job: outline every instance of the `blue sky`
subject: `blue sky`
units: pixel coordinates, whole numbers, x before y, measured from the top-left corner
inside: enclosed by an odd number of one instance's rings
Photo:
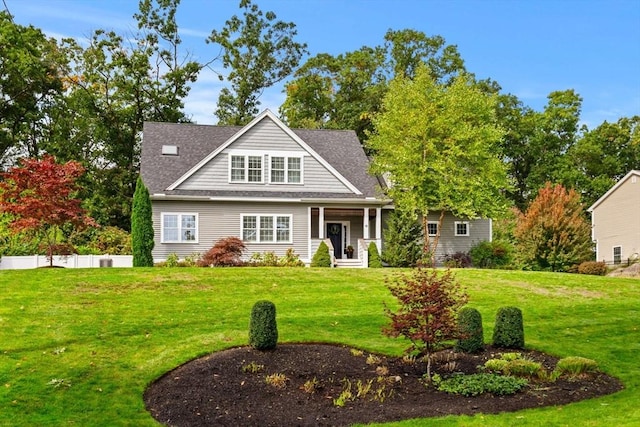
[[[468,70],[482,78],[491,78],[499,83],[504,91],[516,95],[527,105],[539,111],[545,107],[547,94],[556,90],[575,89],[583,98],[581,121],[592,129],[604,121],[615,122],[618,118],[640,115],[640,0],[343,0],[254,0],[263,11],[273,10],[281,20],[295,22],[298,32],[298,41],[307,43],[312,55],[323,52],[339,54],[366,46],[381,45],[386,30],[410,28],[444,37],[448,44],[456,44]],[[50,36],[84,38],[97,28],[112,29],[119,32],[134,31],[137,26],[132,16],[137,10],[137,0],[3,0],[17,23],[38,27]],[[241,15],[237,0],[182,0],[178,13],[178,20],[185,47],[197,59],[206,61],[217,56],[218,48],[203,41],[213,29],[220,29],[226,20],[234,14]],[[221,85],[213,72],[205,72],[192,88],[184,110],[198,123],[215,123],[214,110]],[[284,99],[281,85],[264,93],[261,99],[263,107],[276,111]]]

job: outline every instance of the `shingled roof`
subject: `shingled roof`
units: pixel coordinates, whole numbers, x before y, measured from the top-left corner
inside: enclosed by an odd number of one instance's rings
[[[166,190],[177,180],[244,128],[237,126],[224,126],[146,122],[144,126],[141,159],[141,174],[150,194],[217,197],[274,197],[297,198],[350,198],[359,199],[375,197],[380,195],[378,179],[368,174],[369,162],[355,132],[342,130],[324,130],[290,129],[293,133],[305,143],[363,194],[310,193],[277,193],[266,191],[227,191],[216,189],[208,191]],[[178,156],[162,156],[162,145],[172,145],[178,147]]]

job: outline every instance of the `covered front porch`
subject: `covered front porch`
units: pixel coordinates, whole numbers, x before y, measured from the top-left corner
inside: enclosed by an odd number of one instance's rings
[[[382,249],[383,208],[379,206],[375,207],[329,207],[320,206],[309,208],[310,234],[309,238],[310,246],[309,252],[311,257],[315,254],[322,240],[329,246],[334,266],[367,267],[368,255],[368,245],[374,241],[380,253]]]

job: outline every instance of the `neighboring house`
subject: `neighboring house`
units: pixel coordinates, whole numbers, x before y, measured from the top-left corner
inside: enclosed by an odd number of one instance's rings
[[[611,264],[627,263],[638,259],[640,252],[640,170],[632,170],[609,190],[588,209],[592,216],[592,238],[596,244],[596,259]]]
[[[382,181],[368,174],[369,162],[354,131],[290,129],[267,109],[244,127],[146,122],[144,126],[141,161],[141,174],[152,200],[155,235],[154,260],[164,260],[172,253],[182,258],[197,253],[203,254],[219,239],[232,236],[240,237],[247,246],[247,253],[272,251],[281,257],[291,247],[308,264],[323,239],[331,245],[337,264],[366,265],[366,249],[373,240],[381,251],[385,218],[393,207],[390,200],[382,196]],[[490,221],[471,221],[458,223],[450,218],[444,227],[450,229],[452,237],[458,231],[457,241],[441,238],[441,247],[467,251],[473,242],[490,239]],[[355,249],[353,259],[347,260],[347,249],[350,245]]]

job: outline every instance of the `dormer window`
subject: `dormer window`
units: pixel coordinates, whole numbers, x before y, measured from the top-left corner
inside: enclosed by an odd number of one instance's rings
[[[242,155],[231,155],[230,176],[230,182],[239,182],[244,183],[249,182],[262,183],[262,156]]]
[[[302,166],[301,157],[296,157],[272,156],[271,159],[271,166],[270,183],[294,183],[298,184],[301,183],[302,172],[301,168]]]

